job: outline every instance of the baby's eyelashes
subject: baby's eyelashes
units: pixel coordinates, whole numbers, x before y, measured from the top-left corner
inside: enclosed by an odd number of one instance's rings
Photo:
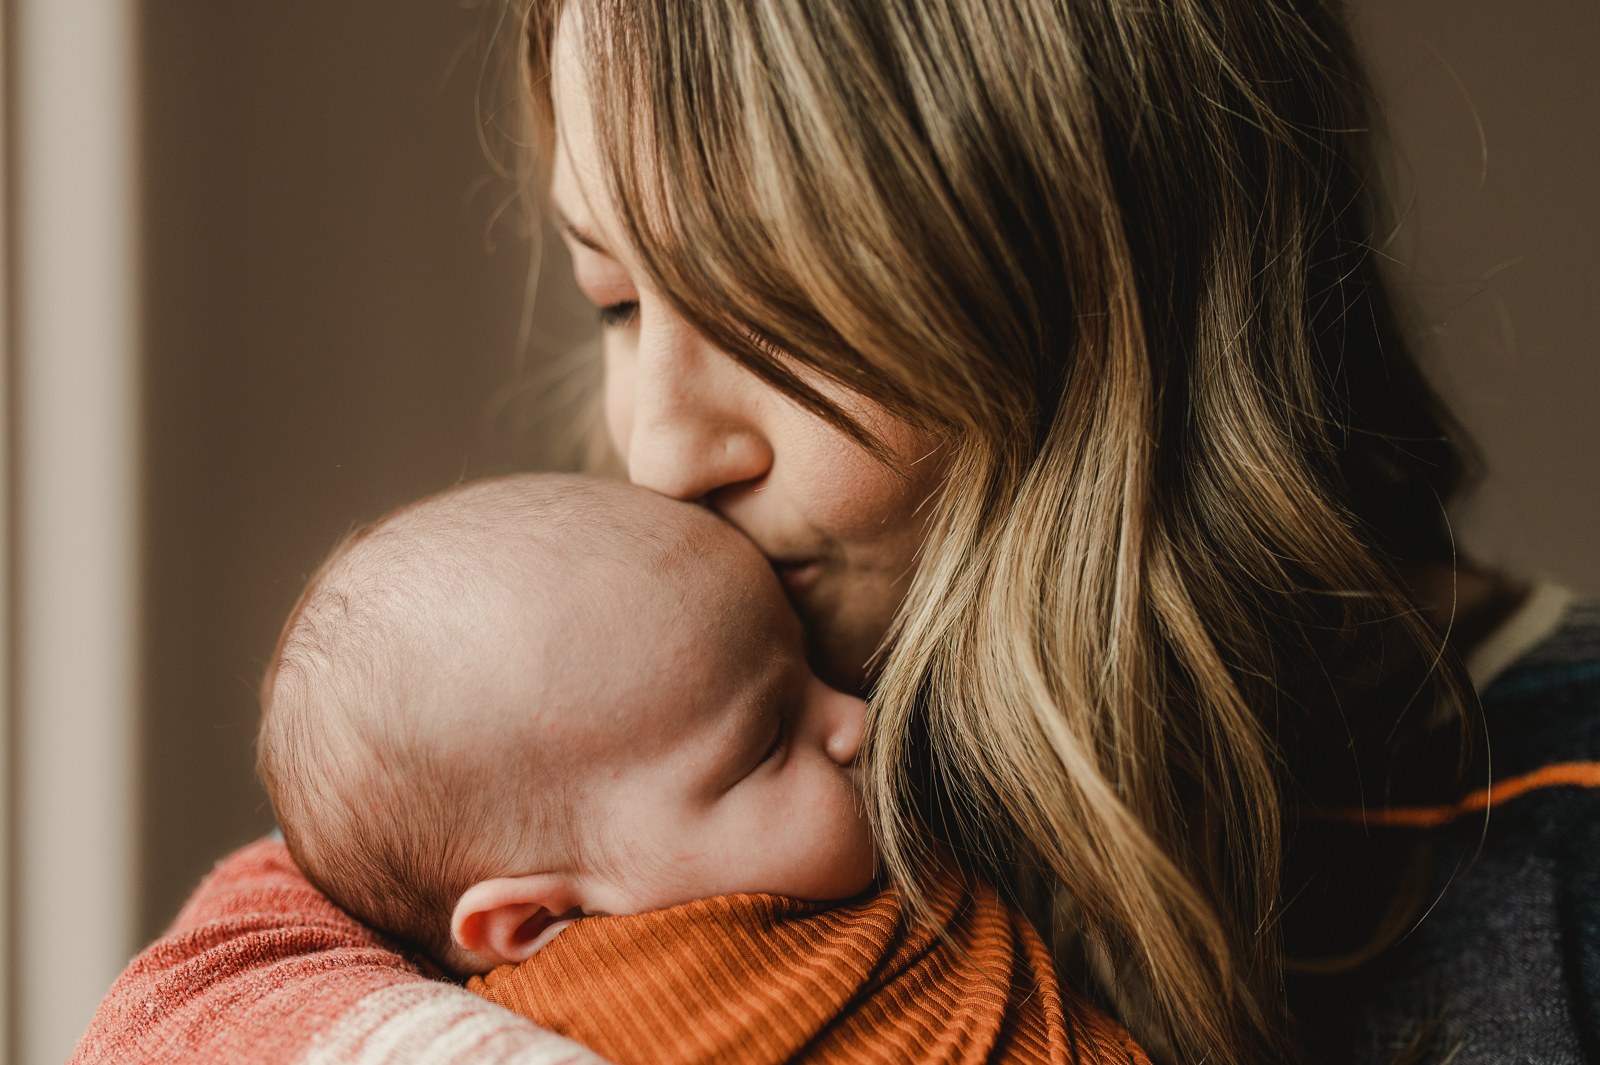
[[[772,740],[764,752],[758,764],[763,764],[778,756],[784,748],[787,732],[780,717],[777,724]]]

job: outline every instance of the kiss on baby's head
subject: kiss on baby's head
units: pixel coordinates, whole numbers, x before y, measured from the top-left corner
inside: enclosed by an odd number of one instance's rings
[[[306,876],[346,909],[375,926],[417,944],[456,972],[478,972],[532,955],[569,919],[587,914],[644,912],[719,894],[762,892],[819,900],[849,897],[869,886],[875,860],[853,773],[866,707],[818,681],[806,663],[801,628],[767,562],[743,536],[709,511],[618,482],[553,475],[521,475],[470,484],[410,505],[348,538],[313,577],[286,625],[263,688],[260,766],[284,837]]]

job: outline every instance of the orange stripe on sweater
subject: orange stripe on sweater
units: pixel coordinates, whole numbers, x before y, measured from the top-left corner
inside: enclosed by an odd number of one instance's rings
[[[1532,791],[1559,786],[1600,787],[1600,762],[1571,762],[1552,764],[1523,775],[1504,780],[1488,788],[1475,790],[1458,803],[1434,806],[1375,809],[1303,807],[1300,816],[1311,819],[1372,825],[1423,828],[1444,825],[1463,816],[1503,804]]]

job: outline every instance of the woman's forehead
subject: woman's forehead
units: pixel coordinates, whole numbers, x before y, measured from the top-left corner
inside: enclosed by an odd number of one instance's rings
[[[608,187],[593,124],[588,83],[581,47],[571,41],[566,14],[553,50],[551,88],[555,119],[555,133],[549,199],[553,221],[564,234],[584,246],[615,259],[618,245],[611,231],[614,212],[608,207]]]
[[[587,93],[581,82],[576,89],[568,84],[582,75],[571,71],[571,64],[556,64],[552,74],[552,98],[556,122],[550,193],[553,205],[567,218],[580,223],[587,220],[587,193],[601,173]]]

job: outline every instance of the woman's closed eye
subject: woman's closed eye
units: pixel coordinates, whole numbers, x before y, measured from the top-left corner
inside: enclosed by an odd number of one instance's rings
[[[637,300],[619,302],[600,307],[598,313],[601,326],[608,328],[616,328],[625,327],[631,324],[637,316],[639,308],[639,304]]]

